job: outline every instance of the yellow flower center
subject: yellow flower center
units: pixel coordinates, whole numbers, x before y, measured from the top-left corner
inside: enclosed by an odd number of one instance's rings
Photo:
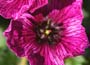
[[[51,33],[51,30],[45,30],[45,34],[48,35]]]

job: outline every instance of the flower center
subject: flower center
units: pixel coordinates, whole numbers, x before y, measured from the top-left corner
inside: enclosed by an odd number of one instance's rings
[[[48,35],[51,33],[51,30],[45,30],[45,34]]]
[[[61,33],[64,28],[61,26],[64,24],[60,23],[56,23],[50,20],[45,20],[47,21],[44,21],[40,23],[36,26],[35,26],[36,40],[37,42],[41,44],[45,43],[52,44],[56,44],[60,42],[61,40],[62,34],[61,36],[60,31]]]

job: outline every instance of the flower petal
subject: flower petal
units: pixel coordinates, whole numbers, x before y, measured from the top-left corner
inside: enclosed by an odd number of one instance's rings
[[[29,61],[31,65],[64,65],[64,62],[60,55],[58,55],[54,52],[57,52],[55,50],[57,49],[51,48],[47,45],[45,46],[43,46],[40,51],[36,53],[32,53],[32,54],[27,56]]]
[[[83,16],[81,4],[82,4],[82,0],[75,0],[77,1],[68,6],[60,10],[54,10],[47,16],[54,21],[59,23],[63,23],[63,27],[66,29],[62,31],[64,32],[60,34],[62,34],[65,36],[63,37],[61,42],[60,43],[57,47],[57,49],[58,53],[62,56],[60,57],[67,58],[69,55],[69,57],[74,56],[80,55],[83,54],[83,53],[85,50],[86,47],[87,49],[88,41],[85,31],[84,27],[82,25]]]
[[[69,19],[64,22],[68,21],[67,22],[65,25],[66,30],[64,31],[65,33],[64,32],[65,36],[63,39],[63,46],[64,44],[66,49],[72,57],[73,56],[74,56],[82,54],[85,50],[85,48],[86,48],[88,44],[88,40],[86,35],[84,27],[82,26],[80,22],[83,20],[79,17],[73,17]]]
[[[48,0],[34,0],[33,3],[30,8],[30,12],[32,13],[37,9],[41,7],[42,7],[48,3]]]
[[[19,57],[25,56],[25,52],[24,48],[27,44],[25,43],[29,42],[31,37],[27,36],[30,35],[32,36],[33,34],[30,32],[32,31],[26,30],[27,28],[32,29],[31,28],[30,26],[32,25],[28,24],[28,23],[29,22],[25,23],[24,19],[19,19],[17,20],[12,20],[8,28],[5,30],[4,35],[6,36],[7,40],[7,44],[12,51],[18,56],[21,56]],[[22,22],[21,23],[21,21],[22,21]],[[28,25],[29,25],[29,26],[28,27]],[[29,28],[29,27],[30,27],[30,28]]]
[[[49,15],[50,18],[57,22],[63,22],[69,18],[76,17],[76,15],[78,19],[78,17],[81,18],[80,24],[81,24],[83,17],[82,6],[81,8],[82,2],[80,1],[79,3],[78,0],[75,2],[74,2],[70,5],[60,10],[56,10],[56,9],[52,11]],[[54,15],[56,16],[53,16]]]
[[[46,16],[47,14],[51,12],[51,11],[55,9],[60,10],[65,7],[73,3],[75,0],[69,0],[71,1],[65,0],[48,0],[48,3],[44,6],[36,10],[34,10],[36,11],[32,13],[35,15],[41,13]]]
[[[0,0],[0,15],[1,15],[6,18],[11,18],[12,16],[13,15],[19,11],[22,7],[24,5],[28,5],[29,8],[29,1],[30,0]],[[31,4],[33,2],[31,1],[30,1]]]

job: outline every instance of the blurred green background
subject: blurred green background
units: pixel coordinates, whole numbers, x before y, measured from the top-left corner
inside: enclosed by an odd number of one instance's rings
[[[9,20],[7,20],[3,18],[0,16],[0,65],[28,65],[28,61],[27,63],[25,59],[21,59],[15,56],[14,53],[11,52],[6,45],[6,42],[4,37],[2,33],[3,33],[3,31],[7,28],[9,24]],[[73,57],[75,58],[70,58],[65,60],[65,65],[90,65],[90,49],[88,48],[87,47],[85,54],[81,56]],[[90,42],[90,0],[82,0],[84,1],[83,5],[83,9],[84,15],[85,17],[83,21],[83,25],[86,29],[86,32],[89,40]]]

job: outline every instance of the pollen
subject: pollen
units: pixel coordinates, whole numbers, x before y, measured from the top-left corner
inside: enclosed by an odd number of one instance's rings
[[[51,33],[51,30],[45,30],[45,34],[48,35]]]

